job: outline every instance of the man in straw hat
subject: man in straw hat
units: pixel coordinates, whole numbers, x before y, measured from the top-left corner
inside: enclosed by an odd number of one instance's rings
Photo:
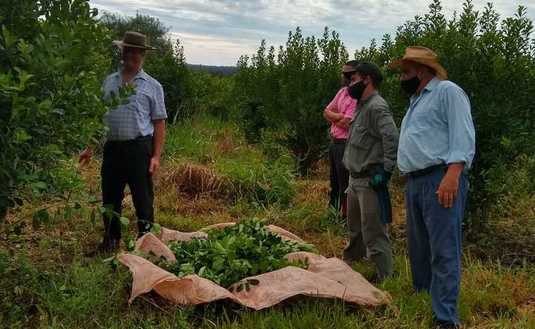
[[[398,153],[398,166],[402,174],[408,177],[406,192],[407,224],[409,251],[414,287],[417,291],[427,291],[431,293],[434,318],[438,328],[459,328],[458,307],[461,270],[461,229],[468,189],[467,172],[471,166],[475,151],[475,134],[469,99],[464,91],[456,84],[447,80],[447,71],[439,64],[437,56],[432,50],[424,47],[409,47],[402,58],[391,63],[391,67],[401,69],[401,88],[410,95],[410,103],[401,126]]]
[[[133,94],[129,96],[126,102],[107,112],[103,118],[108,129],[103,154],[103,159],[101,171],[103,204],[108,210],[104,215],[104,238],[96,252],[108,252],[117,250],[120,244],[121,232],[120,216],[125,187],[128,183],[138,220],[139,236],[149,231],[154,220],[153,202],[154,198],[152,177],[160,167],[160,158],[165,136],[165,120],[167,116],[165,106],[163,89],[159,82],[144,72],[142,68],[147,50],[155,50],[147,44],[145,35],[137,32],[126,32],[122,40],[113,41],[121,50],[122,58],[122,68],[105,79],[103,86],[104,98],[109,99],[118,95],[121,88],[128,85],[134,88]],[[80,162],[85,165],[90,159],[93,151],[88,147],[80,154]]]

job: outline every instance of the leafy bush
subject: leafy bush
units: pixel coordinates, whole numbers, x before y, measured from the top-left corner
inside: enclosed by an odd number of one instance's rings
[[[107,107],[99,98],[102,81],[110,65],[106,52],[111,41],[105,28],[95,19],[97,12],[89,7],[89,2],[76,0],[38,1],[21,0],[0,3],[0,115],[0,211],[1,219],[8,207],[19,201],[24,189],[46,192],[53,190],[56,180],[51,169],[62,159],[67,158],[102,130],[101,118]]]
[[[186,242],[174,242],[169,245],[176,257],[176,263],[164,263],[164,267],[181,277],[191,274],[196,274],[223,286],[228,287],[244,278],[276,270],[291,265],[303,267],[307,265],[300,263],[292,263],[285,259],[286,255],[292,252],[313,250],[312,246],[284,240],[278,235],[267,230],[264,223],[257,219],[243,221],[235,225],[220,230],[216,229],[209,231],[207,239],[196,239]],[[255,285],[254,281],[245,283]]]
[[[278,52],[272,45],[268,50],[264,40],[253,57],[242,56],[238,63],[239,70],[235,77],[235,98],[240,106],[241,120],[247,136],[250,141],[256,142],[260,141],[261,128],[286,132],[285,144],[292,152],[296,158],[301,172],[306,173],[313,163],[322,157],[327,145],[327,124],[322,116],[323,110],[340,86],[339,68],[348,58],[347,52],[340,39],[338,33],[330,31],[326,28],[321,38],[303,36],[299,27],[294,32],[290,32],[286,45],[279,47]]]

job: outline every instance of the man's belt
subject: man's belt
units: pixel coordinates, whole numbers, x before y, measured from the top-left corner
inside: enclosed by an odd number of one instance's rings
[[[107,143],[119,145],[120,144],[128,144],[145,141],[152,140],[153,136],[154,135],[147,135],[145,136],[141,136],[134,139],[126,140],[120,140],[116,141],[110,140],[112,141],[107,141]]]
[[[437,170],[446,170],[448,166],[445,164],[437,164],[439,165],[435,165],[422,169],[407,173],[408,176],[412,178],[419,177],[430,174],[431,173]]]
[[[383,168],[383,164],[373,164],[367,166],[361,171],[357,173],[358,172],[350,172],[350,176],[355,179],[372,177],[373,176],[378,172],[378,170]]]
[[[371,177],[371,174],[369,172],[365,171],[366,172],[355,173],[357,172],[350,172],[350,176],[355,179],[357,179]]]

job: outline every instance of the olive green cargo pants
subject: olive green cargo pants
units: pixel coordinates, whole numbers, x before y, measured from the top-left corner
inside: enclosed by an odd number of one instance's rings
[[[359,260],[366,256],[376,265],[378,278],[381,280],[393,274],[393,261],[391,243],[389,238],[387,225],[383,224],[381,217],[380,208],[377,194],[369,185],[370,178],[360,178],[356,179],[351,177],[349,181],[349,186],[347,192],[347,204],[348,208],[347,223],[349,234],[349,241],[343,253],[343,257],[346,262],[351,262]]]

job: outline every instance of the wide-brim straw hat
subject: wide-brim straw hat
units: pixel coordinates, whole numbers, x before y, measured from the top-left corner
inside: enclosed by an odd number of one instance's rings
[[[446,80],[448,78],[448,74],[446,70],[439,62],[437,54],[429,48],[418,46],[406,47],[404,56],[402,58],[392,61],[389,67],[394,69],[401,68],[408,62],[412,62],[421,64],[432,68],[435,72],[436,77],[442,80]]]
[[[147,37],[143,34],[138,32],[128,31],[124,33],[123,40],[117,40],[113,41],[113,44],[121,48],[127,47],[136,48],[147,50],[156,50],[156,48],[150,46],[147,42]]]

